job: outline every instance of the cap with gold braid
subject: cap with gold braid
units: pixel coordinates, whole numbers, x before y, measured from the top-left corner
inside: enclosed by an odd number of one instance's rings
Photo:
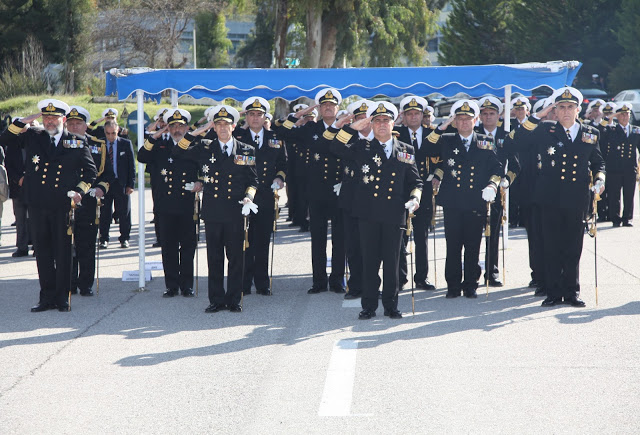
[[[157,110],[156,114],[153,119],[156,121],[157,121],[164,118],[164,115],[168,109],[169,108],[161,108]]]
[[[527,109],[527,110],[531,110],[531,104],[527,97],[521,96],[514,98],[511,103],[511,109],[523,107]]]
[[[251,97],[245,100],[242,107],[244,111],[260,111],[266,113],[270,111],[270,105],[267,100],[261,97]]]
[[[117,118],[119,113],[117,109],[113,108],[106,108],[102,113],[102,117],[108,117]]]
[[[376,104],[371,105],[367,111],[367,116],[373,118],[380,116],[386,116],[391,118],[395,121],[398,115],[398,111],[396,107],[391,102],[383,101]]]
[[[632,111],[633,107],[631,103],[625,102],[620,107],[615,110],[616,113],[629,113]]]
[[[485,109],[493,109],[500,113],[502,112],[503,106],[499,99],[493,96],[487,96],[481,98],[478,103],[480,110]]]
[[[599,110],[606,104],[604,100],[600,99],[594,99],[596,100],[592,100],[587,107],[587,109],[595,109]]]
[[[321,104],[327,102],[331,102],[335,104],[340,104],[342,101],[342,97],[340,93],[337,89],[332,88],[328,88],[320,91],[316,94],[315,99],[316,104]]]
[[[367,111],[374,103],[371,101],[365,99],[361,99],[352,103],[347,107],[347,111],[355,116],[362,114],[366,115]]]
[[[480,108],[479,108],[477,103],[473,101],[464,99],[465,100],[460,100],[453,104],[451,108],[451,113],[457,116],[460,115],[465,115],[470,116],[474,118],[478,116],[480,112]]]
[[[572,87],[563,87],[555,91],[550,98],[556,103],[568,102],[577,104],[579,106],[581,105],[583,100],[583,96],[581,92],[576,89]]]
[[[220,121],[226,121],[233,124],[237,124],[239,119],[239,115],[238,111],[234,108],[230,106],[226,105],[219,105],[210,110],[209,115],[209,119],[215,122]]]
[[[400,110],[405,111],[415,110],[424,111],[428,106],[428,102],[424,98],[412,95],[411,95],[402,99],[400,103]]]
[[[90,115],[88,111],[84,108],[79,106],[71,106],[69,111],[66,116],[68,121],[69,120],[74,119],[78,119],[84,121],[85,123],[89,123],[90,121]]]
[[[617,104],[616,104],[613,102],[606,102],[606,103],[602,109],[603,114],[608,115],[612,114],[617,108]]]
[[[191,114],[187,111],[183,109],[175,108],[167,109],[163,117],[164,121],[169,125],[177,123],[184,124],[188,124],[191,119]]]
[[[37,105],[43,115],[54,116],[64,116],[70,111],[70,107],[65,103],[59,100],[53,99],[47,99],[39,101]]]

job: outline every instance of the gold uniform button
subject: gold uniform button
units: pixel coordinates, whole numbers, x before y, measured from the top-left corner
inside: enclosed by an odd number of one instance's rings
[[[375,185],[375,189],[379,189],[379,186],[377,185]]]
[[[578,156],[576,155],[575,154],[574,159],[578,159]]]
[[[233,189],[228,189],[228,192],[231,192],[232,190]]]
[[[373,196],[376,197],[379,195],[376,193],[375,192]]]
[[[228,185],[231,185],[233,183],[230,181],[229,180]]]
[[[394,190],[391,188],[389,188],[389,191],[391,192]]]
[[[327,180],[327,177],[323,177],[324,180]]]
[[[62,165],[57,166],[61,169],[62,167]]]
[[[46,172],[47,172],[48,169],[46,168],[45,167],[43,171]]]
[[[564,154],[561,156],[566,158],[567,156],[568,155]]]
[[[216,194],[214,194],[214,198],[217,198],[219,196]]]
[[[219,176],[219,172],[215,172],[216,177],[218,174]]]
[[[387,199],[390,200],[391,198],[391,196],[387,196]]]
[[[566,169],[564,168],[563,167],[562,172],[566,172]]]
[[[170,191],[169,190],[168,195],[171,195],[172,192]]]
[[[458,168],[462,168],[462,165],[458,165]]]
[[[43,179],[46,178],[46,174],[43,174],[42,177]]]
[[[181,175],[186,176],[186,173],[182,172],[184,173]]]
[[[393,171],[391,175],[394,176],[397,174],[394,172]]]
[[[376,177],[376,179],[375,177],[376,181],[380,181],[380,177]]]
[[[576,171],[572,171],[573,174],[576,174]]]
[[[172,185],[167,186],[170,188],[172,188]]]
[[[59,177],[58,179],[57,177],[55,181],[60,181]]]
[[[382,170],[378,169],[377,173],[381,173],[381,171]]]
[[[472,189],[473,187],[473,185],[468,186]]]
[[[474,170],[476,168],[473,166],[471,166],[471,170]]]
[[[471,171],[470,176],[473,176],[474,174],[474,172],[472,172]]]
[[[226,197],[229,199],[231,199],[231,196]]]
[[[214,186],[214,190],[218,190],[218,189],[217,185],[215,188]]]
[[[186,194],[184,192],[180,194],[183,196]]]
[[[561,179],[563,180],[566,178],[563,176],[561,176]]]
[[[48,166],[49,164],[49,162],[47,162],[46,161],[45,166]]]
[[[395,182],[396,181],[392,180],[391,179],[390,184],[394,184]]]
[[[457,184],[457,187],[460,187],[460,184]]]
[[[473,179],[468,180],[471,182],[473,182]]]
[[[573,180],[575,183],[576,179],[577,178],[572,178],[572,182]]]
[[[42,184],[45,184],[45,181],[43,179]]]
[[[229,174],[228,177],[231,178],[232,178],[232,174]]]
[[[562,161],[562,165],[566,165],[566,161]],[[574,165],[575,167],[575,164]]]
[[[55,184],[54,187],[57,187],[55,188],[59,187],[58,184]]]

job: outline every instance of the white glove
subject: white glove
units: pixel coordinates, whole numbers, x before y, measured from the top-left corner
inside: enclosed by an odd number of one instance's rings
[[[258,205],[254,203],[248,198],[244,198],[243,201],[238,202],[243,205],[242,209],[242,213],[244,216],[248,216],[252,210],[254,214],[258,214]]]
[[[505,189],[508,189],[510,185],[509,179],[505,177],[503,177],[501,181],[499,186]]]
[[[67,196],[70,198],[74,198],[76,196],[77,192],[71,190],[67,192]]]
[[[419,208],[419,205],[418,201],[414,198],[412,198],[412,199],[405,203],[405,207],[411,214]]]
[[[485,187],[482,192],[482,198],[487,202],[494,202],[494,201],[496,197],[496,189],[492,185],[488,185],[490,186]]]
[[[90,196],[95,198],[96,196],[96,188],[91,188],[88,192],[88,193]]]
[[[597,192],[598,192],[603,188],[605,183],[602,180],[598,179],[592,188],[592,191]]]
[[[339,196],[341,189],[342,183],[338,183],[333,186],[333,190],[336,195]]]
[[[283,188],[284,186],[281,180],[277,179],[275,179],[272,184],[271,186],[271,190],[279,190]]]
[[[195,185],[195,183],[193,182],[189,182],[184,185],[184,190],[188,191],[192,191],[194,189]]]

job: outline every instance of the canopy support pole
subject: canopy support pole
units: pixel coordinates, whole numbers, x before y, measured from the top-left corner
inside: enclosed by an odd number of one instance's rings
[[[145,172],[143,163],[138,163],[138,210],[139,218],[138,228],[139,250],[139,277],[138,282],[139,288],[135,291],[142,292],[148,291],[145,286]],[[145,120],[144,117],[144,91],[136,90],[137,104],[137,142],[138,150],[143,147],[145,138],[144,137]]]
[[[510,114],[512,87],[510,84],[505,87],[504,117],[504,130],[508,135],[511,129],[510,122],[511,121]],[[509,215],[510,195],[508,191],[505,197],[505,211],[506,219],[503,220],[504,248],[507,249],[509,242]],[[508,168],[508,161],[507,163],[507,168],[505,168],[505,174]]]

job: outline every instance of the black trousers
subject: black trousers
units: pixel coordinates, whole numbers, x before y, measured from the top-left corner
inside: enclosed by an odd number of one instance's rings
[[[583,244],[584,231],[583,210],[567,209],[548,206],[542,206],[542,220],[544,243],[545,280],[548,297],[578,297],[580,292],[579,275],[579,265]]]
[[[75,227],[75,251],[73,268],[74,288],[82,290],[91,289],[93,285],[96,269],[95,259],[96,253],[96,241],[98,226],[94,223],[84,219],[82,220],[77,220]]]
[[[155,205],[158,200],[157,196],[158,196],[157,188],[154,188],[154,187],[153,183],[151,186],[153,205],[154,205],[153,209],[154,221],[154,229],[156,237],[156,241],[161,244],[162,240],[161,241],[160,226],[160,218],[159,214],[155,210]]]
[[[636,181],[636,176],[635,172],[629,171],[625,173],[614,172],[614,173],[607,172],[607,192],[609,204],[609,217],[614,224],[622,222],[627,222],[633,219],[634,200]],[[622,190],[622,197],[623,209],[621,215],[621,200],[620,196]]]
[[[362,308],[368,310],[376,310],[378,306],[378,290],[380,286],[379,270],[381,262],[383,266],[382,295],[382,304],[385,309],[397,309],[399,285],[398,278],[398,265],[400,254],[403,229],[400,226],[377,222],[366,219],[359,219],[358,223],[363,261],[363,290],[361,300]]]
[[[249,246],[246,251],[245,256],[245,267],[243,287],[244,290],[250,290],[253,282],[257,290],[265,290],[270,288],[269,275],[269,251],[275,215],[273,190],[259,190],[255,197],[254,201],[258,206],[259,213],[250,215],[249,238]]]
[[[500,199],[491,204],[490,221],[490,242],[488,268],[485,264],[485,280],[489,279],[496,280],[500,278],[499,263],[499,251],[502,219],[504,210]],[[520,206],[520,223],[525,223],[524,209]],[[486,276],[487,269],[489,272],[489,277]],[[485,226],[486,224],[486,217],[485,219]]]
[[[312,248],[313,286],[317,288],[327,288],[327,283],[332,287],[343,287],[345,268],[344,226],[342,220],[342,212],[337,206],[337,201],[311,200],[309,205],[310,217],[310,225]],[[332,252],[331,273],[328,280],[326,271],[327,255],[326,250],[327,246],[328,226],[328,221],[331,221],[331,232]]]
[[[352,216],[350,212],[343,209],[344,236],[345,244],[345,253],[349,268],[349,277],[347,282],[350,293],[356,295],[362,293],[363,287],[363,260],[361,246],[358,218]]]
[[[294,178],[294,197],[293,197],[295,213],[293,217],[293,224],[300,226],[305,226],[307,223],[307,219],[309,212],[309,201],[307,193],[307,181],[306,174],[301,175],[296,175]]]
[[[41,290],[39,302],[43,304],[62,304],[66,303],[71,284],[71,237],[67,234],[68,224],[68,212],[54,211],[29,207],[29,212],[32,238],[36,252],[36,260]]]
[[[118,218],[120,235],[118,239],[121,242],[129,240],[131,227],[131,206],[130,195],[127,195],[124,191],[117,187],[112,186],[108,193],[103,198],[103,205],[100,223],[100,233],[101,241],[109,241],[109,232],[111,222],[114,216]]]
[[[16,219],[16,246],[18,250],[24,251],[28,251],[29,235],[29,225],[27,207],[25,203],[19,198],[13,198],[12,200],[15,219]]]
[[[522,213],[524,217],[524,221],[528,240],[529,262],[531,270],[531,276],[533,280],[537,281],[542,288],[546,288],[545,281],[544,250],[544,242],[542,222],[542,211],[540,206],[536,204],[532,204],[522,208]]]
[[[230,222],[221,222],[205,221],[205,225],[207,248],[207,256],[209,273],[208,280],[208,296],[211,304],[240,304],[242,289],[242,252],[244,236],[243,217],[241,215]],[[225,253],[228,261],[227,292],[224,287],[224,264]]]
[[[162,243],[161,247],[163,267],[165,278],[165,285],[167,289],[177,289],[184,290],[193,288],[194,280],[194,256],[197,243],[196,234],[196,223],[193,219],[193,214],[181,214],[159,213],[160,219],[160,232]]]
[[[481,269],[479,265],[479,257],[484,225],[486,221],[486,210],[476,211],[461,210],[447,207],[443,208],[446,245],[447,250],[446,254],[445,275],[449,291],[472,290],[477,289],[478,281],[481,274]],[[462,258],[462,251],[464,247],[464,281],[463,281]]]

